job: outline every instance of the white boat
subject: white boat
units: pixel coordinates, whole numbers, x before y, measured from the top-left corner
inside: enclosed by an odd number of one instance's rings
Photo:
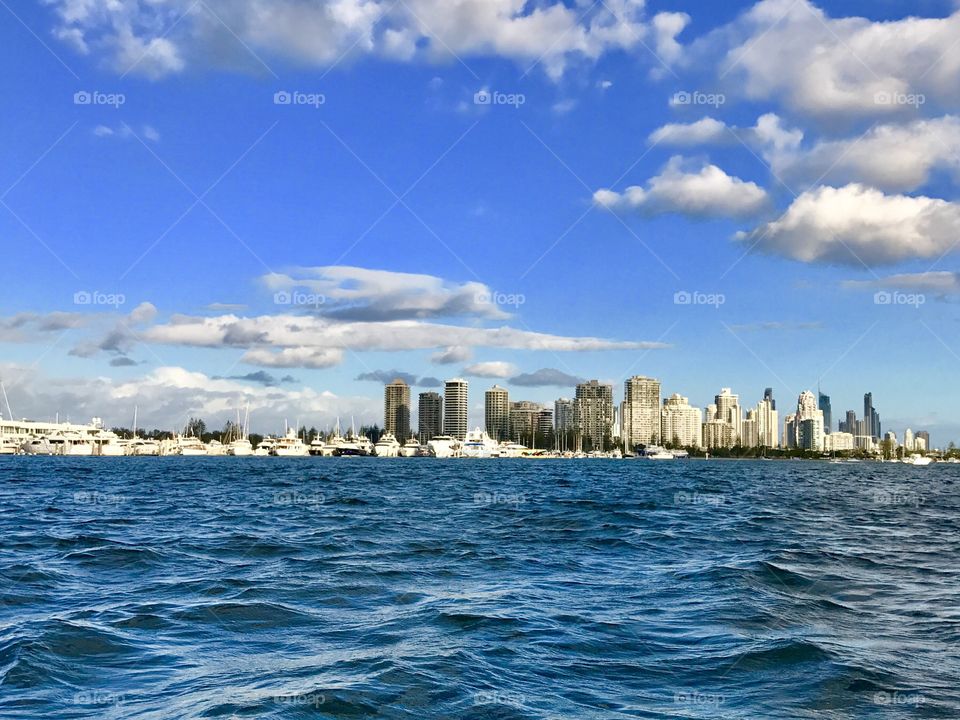
[[[653,445],[648,445],[637,453],[636,457],[641,459],[656,460],[674,460],[675,458],[673,453],[659,446]]]
[[[462,446],[462,457],[469,458],[488,458],[499,457],[499,444],[494,440],[484,431],[477,427],[474,431],[468,432]]]
[[[461,457],[461,444],[455,437],[448,435],[439,435],[433,437],[428,443],[429,448],[434,457],[442,458]]]
[[[374,446],[374,451],[377,457],[399,457],[401,446],[393,433],[385,432]]]
[[[273,454],[273,449],[277,442],[276,438],[266,437],[261,440],[258,444],[254,452],[254,456],[261,457],[269,456]]]
[[[517,458],[522,457],[529,452],[528,447],[516,442],[501,442],[499,448],[499,457],[506,458]]]
[[[904,463],[916,466],[925,466],[930,465],[933,461],[932,457],[922,456],[918,454],[915,454],[903,459],[903,464]]]
[[[227,454],[227,447],[218,440],[214,439],[205,444],[206,450],[206,454],[210,456],[223,456]]]
[[[185,436],[177,434],[173,440],[166,440],[161,443],[161,455],[170,456],[203,456],[207,455],[207,448],[200,439],[193,436]]]
[[[416,457],[423,456],[429,452],[426,446],[420,444],[416,438],[410,437],[403,445],[400,450],[400,455],[403,457]]]
[[[231,456],[244,457],[252,456],[254,452],[252,445],[247,437],[231,441],[227,446],[226,453]]]
[[[95,455],[116,457],[125,455],[127,442],[123,440],[115,433],[111,431],[100,430],[91,437],[95,445]]]
[[[155,440],[136,437],[127,443],[125,447],[126,454],[132,456],[157,456],[161,454],[161,446],[159,442]]]
[[[297,434],[295,428],[289,428],[284,436],[276,440],[274,445],[270,452],[272,456],[283,457],[305,457],[309,455],[309,448]]]
[[[324,449],[326,444],[321,435],[317,435],[309,444],[308,451],[311,456],[324,456]]]
[[[57,431],[50,434],[33,438],[24,443],[22,449],[26,454],[37,455],[82,456],[92,456],[94,452],[94,444],[89,437],[75,431]]]
[[[15,455],[21,453],[21,441],[11,437],[3,436],[5,437],[0,437],[0,455]]]

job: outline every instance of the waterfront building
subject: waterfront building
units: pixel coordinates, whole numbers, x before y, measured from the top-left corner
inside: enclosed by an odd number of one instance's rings
[[[764,401],[768,401],[772,410],[776,411],[776,402],[773,396],[773,389],[769,387],[765,389],[763,399]]]
[[[730,448],[734,446],[733,431],[732,427],[728,422],[714,418],[710,419],[703,423],[703,446],[708,449],[721,448]]]
[[[879,414],[873,405],[872,391],[864,394],[864,420],[866,423],[867,430],[874,439],[880,439],[882,436],[882,428]]]
[[[443,398],[439,393],[431,391],[420,393],[418,409],[418,441],[424,445],[434,437],[442,434]]]
[[[460,378],[455,378],[445,382],[443,425],[444,434],[449,435],[461,441],[465,439],[468,429],[468,382]]]
[[[611,385],[601,383],[596,379],[576,385],[576,416],[575,425],[584,450],[603,450],[607,441],[612,435],[614,414],[613,403],[613,390]]]
[[[779,446],[779,424],[778,413],[775,408],[775,401],[765,393],[764,399],[759,402],[755,410],[755,415],[757,422],[757,445],[762,447],[775,448]]]
[[[511,409],[508,390],[497,385],[485,391],[485,427],[487,434],[497,442],[501,442],[510,438],[510,421]]]
[[[824,437],[824,450],[828,452],[835,452],[853,450],[855,446],[855,439],[853,434],[843,431],[830,433]]]
[[[393,434],[402,445],[410,436],[410,388],[408,384],[398,377],[384,387],[384,432]]]
[[[823,415],[823,430],[825,434],[829,434],[832,430],[832,415],[831,400],[829,396],[823,393],[818,390],[818,406]]]
[[[643,376],[635,376],[625,380],[624,391],[624,399],[621,412],[621,437],[626,451],[632,451],[635,446],[656,445],[661,442],[661,418],[660,381]]]
[[[903,446],[905,450],[911,452],[914,450],[915,444],[914,435],[911,429],[907,428],[904,433],[904,439]]]
[[[918,442],[922,441],[923,443],[922,450],[928,450],[931,448],[930,441],[930,436],[928,431],[918,431],[915,435],[915,440],[916,448],[919,452],[921,449]]]
[[[539,431],[540,415],[543,411],[543,407],[539,404],[531,401],[517,401],[510,404],[509,415],[510,437],[514,441],[528,446],[532,445],[534,433]]]
[[[747,411],[746,418],[742,421],[741,432],[741,446],[752,448],[760,446],[759,433],[758,410],[752,409]]]
[[[661,437],[663,443],[671,443],[684,447],[700,447],[702,440],[702,413],[700,409],[690,406],[688,399],[676,393],[665,399],[661,413]]]
[[[800,449],[814,451],[822,451],[824,447],[824,417],[822,411],[818,408],[817,399],[811,391],[807,390],[802,392],[798,398],[797,409],[791,431],[794,435],[792,446]]]
[[[742,411],[739,402],[739,396],[732,393],[731,388],[722,388],[720,394],[715,396],[716,412],[716,419],[724,421],[731,425],[732,439],[733,445],[740,444],[740,440],[742,431]]]

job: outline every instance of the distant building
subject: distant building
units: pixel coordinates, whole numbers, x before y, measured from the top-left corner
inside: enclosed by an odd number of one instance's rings
[[[854,435],[849,432],[832,432],[824,437],[824,450],[828,452],[833,452],[853,450],[855,447]]]
[[[537,420],[537,433],[539,437],[543,438],[544,442],[548,442],[552,441],[553,435],[553,425],[554,421],[553,414],[553,410],[548,408],[542,408],[539,413]]]
[[[915,435],[915,444],[918,440],[923,442],[923,446],[922,450],[928,450],[931,448],[930,441],[930,436],[928,431],[918,431]],[[917,448],[918,451],[922,449],[918,446]]]
[[[410,386],[399,378],[384,386],[384,431],[394,434],[398,441],[402,444],[410,437]]]
[[[485,428],[488,435],[498,442],[506,440],[510,437],[510,404],[508,390],[499,386],[495,385],[485,392]]]
[[[459,440],[465,439],[468,428],[468,383],[465,379],[455,378],[445,382],[443,425],[444,434],[450,435]]]
[[[742,421],[741,430],[741,446],[752,448],[759,446],[759,432],[758,411],[753,409],[747,411],[746,418]]]
[[[576,388],[576,428],[584,450],[600,450],[604,449],[606,441],[612,434],[614,416],[613,405],[613,391],[611,385],[603,384],[596,380],[592,380],[588,382],[578,384]]]
[[[627,451],[631,451],[634,447],[652,444],[657,445],[661,440],[661,407],[660,392],[661,388],[659,380],[642,376],[635,376],[625,380],[624,391],[624,399],[621,412],[620,435]]]
[[[773,399],[765,393],[764,399],[759,402],[755,410],[755,415],[757,422],[757,447],[775,448],[779,446],[779,420]]]
[[[796,415],[792,427],[794,438],[792,446],[800,449],[814,451],[822,451],[824,447],[824,415],[817,405],[817,397],[809,390],[801,393],[798,399]]]
[[[823,415],[823,428],[825,434],[829,434],[832,430],[832,415],[831,400],[829,396],[823,393],[818,391],[818,406]]]
[[[915,440],[914,435],[911,429],[907,428],[904,433],[904,439],[903,446],[906,451],[913,451],[915,447]]]
[[[706,421],[703,425],[703,446],[709,449],[718,448],[730,448],[734,446],[733,432],[733,428],[728,422],[714,418]]]
[[[535,433],[539,431],[540,421],[540,416],[544,409],[540,404],[530,401],[517,401],[510,404],[509,414],[510,436],[514,441],[530,446],[533,441]]]
[[[763,397],[764,401],[769,401],[771,410],[776,410],[776,402],[773,396],[773,389],[769,387],[765,389]]]
[[[443,398],[438,392],[420,392],[418,411],[418,438],[420,442],[425,444],[435,436],[442,434]]]
[[[742,431],[742,412],[739,402],[739,396],[732,393],[730,388],[722,388],[720,394],[715,397],[716,409],[716,418],[731,424],[732,438],[733,445],[740,444],[740,439]]]
[[[690,406],[688,399],[678,394],[674,394],[664,400],[661,415],[661,437],[663,443],[674,443],[684,447],[700,447],[702,440],[702,413],[700,409]]]
[[[869,433],[874,439],[879,439],[882,435],[882,428],[879,414],[873,406],[872,392],[869,392],[864,394],[864,421],[866,422]]]

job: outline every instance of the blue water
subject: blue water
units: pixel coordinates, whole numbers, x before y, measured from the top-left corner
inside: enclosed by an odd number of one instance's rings
[[[441,461],[429,459],[0,458],[0,718],[853,718],[960,717],[960,467],[755,461]]]

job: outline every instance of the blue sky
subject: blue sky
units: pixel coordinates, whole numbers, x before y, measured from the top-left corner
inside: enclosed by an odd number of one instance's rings
[[[514,398],[547,401],[572,393],[572,385],[522,386],[511,379],[545,369],[617,383],[632,374],[653,375],[701,407],[728,385],[750,406],[772,385],[784,409],[819,381],[838,416],[871,389],[887,429],[930,429],[940,444],[960,436],[953,387],[960,362],[956,309],[960,122],[957,118],[960,16],[951,2],[695,2],[525,3],[508,0],[304,3],[278,0],[264,18],[251,2],[125,2],[54,0],[2,8],[0,51],[14,72],[5,75],[0,220],[6,280],[0,288],[3,377],[15,415],[103,415],[112,424],[127,424],[136,404],[146,423],[172,427],[192,412],[217,425],[250,400],[257,429],[275,430],[285,418],[325,427],[338,415],[379,420],[383,393],[376,379],[397,370],[419,378],[469,377],[474,407],[494,381],[511,389]],[[313,308],[275,302],[277,292],[316,296]],[[277,92],[298,93],[315,104],[276,104]],[[479,91],[498,100],[477,105]]]

